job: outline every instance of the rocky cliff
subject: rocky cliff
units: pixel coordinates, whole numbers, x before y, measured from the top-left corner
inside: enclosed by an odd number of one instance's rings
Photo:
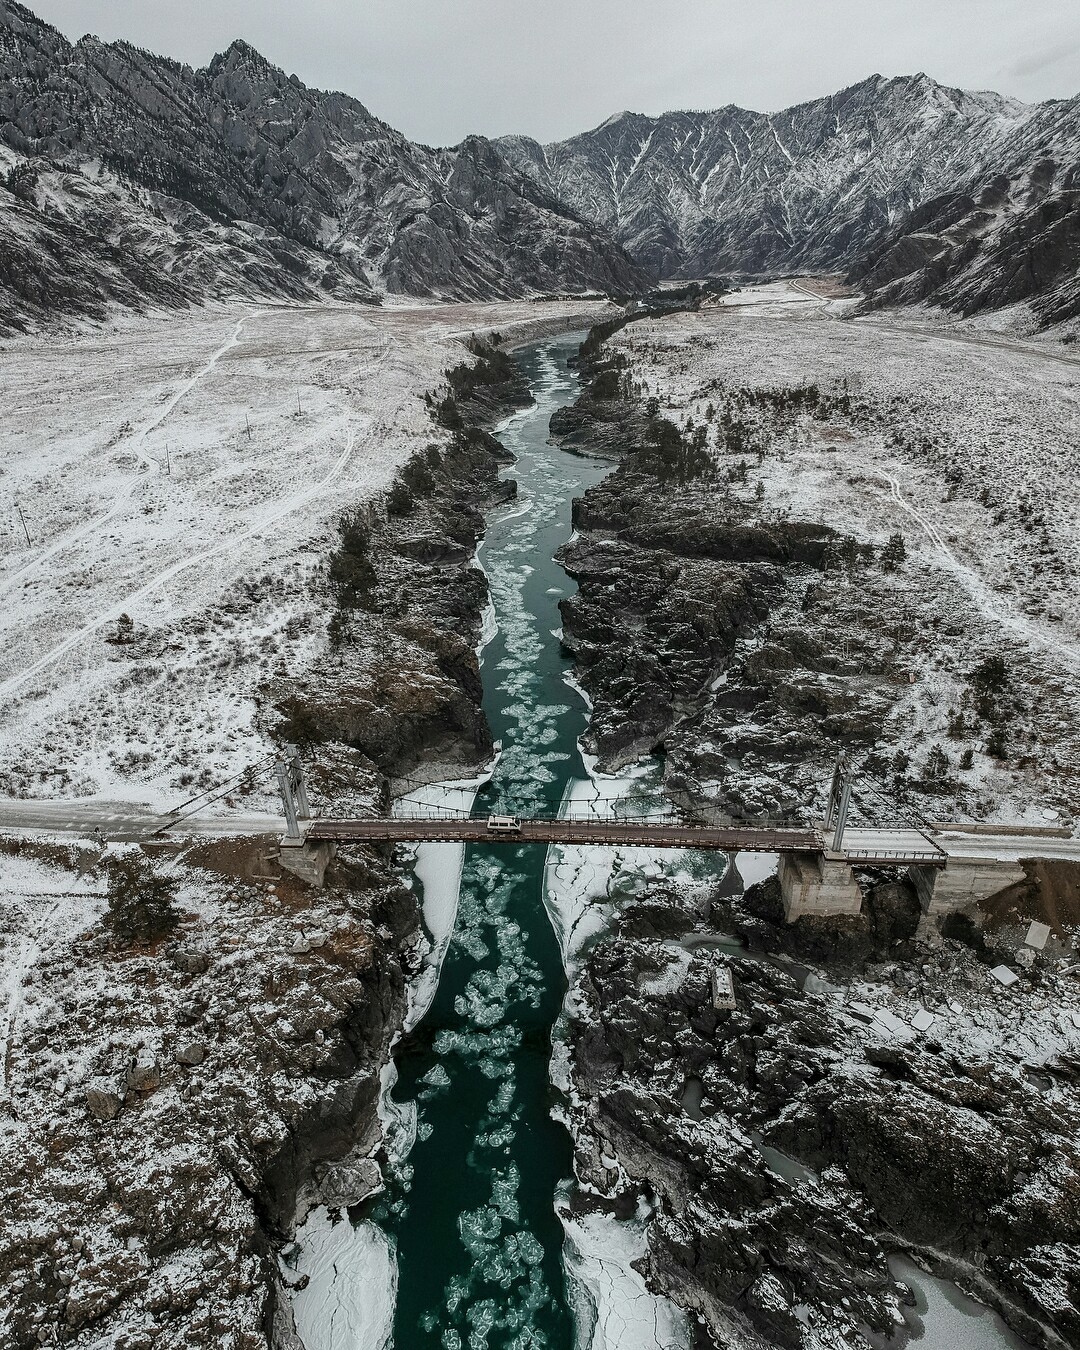
[[[958,916],[930,943],[917,939],[922,909],[911,882],[879,871],[861,871],[862,913],[786,923],[777,878],[745,888],[734,859],[722,883],[691,883],[687,871],[617,897],[613,925],[588,951],[568,997],[572,1070],[567,1111],[575,1136],[576,1207],[619,1217],[651,1215],[647,1253],[638,1264],[648,1283],[694,1315],[695,1347],[873,1345],[899,1328],[920,1331],[898,1254],[959,1283],[1033,1345],[1065,1350],[1080,1330],[1080,1270],[1075,1243],[1080,1159],[1074,1144],[1080,995],[1072,977],[1077,893],[1060,909],[1050,887],[1034,880]],[[772,508],[746,477],[811,436],[824,447],[890,425],[901,409],[882,388],[854,394],[846,383],[741,386],[690,363],[694,344],[647,322],[585,349],[586,390],[552,428],[574,446],[620,456],[614,472],[575,503],[576,538],[561,553],[580,590],[563,604],[563,635],[593,706],[585,743],[609,769],[661,752],[666,792],[690,815],[821,819],[820,785],[840,749],[863,766],[864,784],[898,762],[883,755],[888,715],[900,694],[921,599],[904,580],[899,552]],[[905,812],[949,800],[952,789],[928,772],[907,782]],[[1048,922],[1055,938],[1038,958],[1021,947],[1031,918]],[[1022,972],[1008,995],[990,971],[1003,960]]]
[[[381,1187],[380,1074],[405,1013],[406,982],[421,964],[424,942],[417,900],[386,849],[342,848],[316,891],[281,869],[276,839],[106,850],[8,844],[2,912],[18,936],[17,1002],[0,1051],[0,1167],[5,1220],[0,1237],[0,1341],[16,1350],[47,1344],[259,1350],[297,1350],[287,1293],[297,1278],[285,1262],[294,1225],[317,1203],[342,1213]],[[269,731],[302,744],[313,803],[362,810],[386,805],[393,779],[414,770],[437,777],[439,762],[472,768],[491,753],[475,649],[488,594],[482,573],[472,563],[485,508],[514,491],[498,477],[507,455],[482,425],[530,398],[512,359],[480,342],[429,396],[432,443],[408,463],[385,501],[347,513],[320,582],[330,634],[329,649],[300,684],[265,685],[263,707]],[[131,881],[120,907],[116,877]]]
[[[1029,304],[1033,326],[1046,327],[1078,318],[1080,309],[1080,98],[1041,106],[993,153],[980,155],[978,171],[946,193],[933,196],[892,224],[853,267],[849,278],[869,293],[866,309],[925,301],[967,316],[1016,304]]]
[[[491,143],[475,136],[447,151],[415,145],[347,96],[310,90],[239,41],[199,71],[121,43],[85,38],[73,45],[13,0],[0,4],[0,175],[3,223],[0,229],[0,317],[9,328],[56,313],[101,314],[109,304],[175,304],[240,295],[369,300],[384,292],[461,298],[502,297],[557,290],[635,289],[640,273],[616,243],[515,170]]]
[[[889,1269],[888,1256],[907,1252],[996,1308],[1029,1344],[1064,1350],[1080,1333],[1080,1270],[1075,1243],[1080,1165],[1074,1141],[1078,1064],[1055,1009],[1078,1006],[1075,986],[1056,972],[1057,959],[1041,960],[1012,999],[1001,998],[987,967],[1014,948],[1015,928],[981,954],[950,940],[934,952],[911,942],[918,904],[895,882],[872,885],[860,920],[783,922],[775,879],[738,897],[737,877],[715,890],[652,890],[621,912],[616,932],[594,947],[573,990],[573,1120],[578,1174],[592,1190],[582,1203],[621,1216],[650,1207],[655,1216],[643,1268],[650,1285],[699,1316],[698,1346],[815,1347],[839,1335],[857,1347],[893,1331],[914,1299]],[[714,1002],[711,973],[720,967],[734,979],[734,1009]],[[921,1012],[930,1030],[916,1034],[910,1022]]]

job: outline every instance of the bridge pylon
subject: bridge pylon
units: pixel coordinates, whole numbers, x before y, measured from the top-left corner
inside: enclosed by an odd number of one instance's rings
[[[853,777],[846,756],[840,754],[834,768],[829,795],[823,834],[833,831],[831,851],[838,854],[842,852],[844,830],[846,825],[853,785]]]
[[[283,842],[293,845],[302,842],[305,833],[300,826],[310,821],[311,816],[300,754],[297,746],[290,744],[285,746],[285,758],[277,764],[276,770],[287,826]]]

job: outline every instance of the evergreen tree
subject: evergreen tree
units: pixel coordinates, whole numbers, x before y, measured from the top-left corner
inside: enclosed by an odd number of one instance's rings
[[[892,534],[881,550],[880,559],[882,569],[887,572],[893,572],[905,561],[907,556],[905,543],[903,535],[899,532]]]
[[[151,861],[140,853],[132,853],[110,860],[107,871],[107,896],[108,908],[104,921],[116,945],[123,946],[149,945],[173,933],[180,919],[174,904],[175,880],[156,872]]]

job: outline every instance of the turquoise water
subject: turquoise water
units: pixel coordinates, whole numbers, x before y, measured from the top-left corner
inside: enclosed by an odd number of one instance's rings
[[[544,907],[545,848],[474,845],[466,851],[457,921],[433,1004],[398,1061],[397,1103],[417,1103],[418,1139],[376,1219],[397,1246],[399,1278],[393,1345],[498,1350],[502,1347],[569,1347],[575,1343],[562,1263],[563,1232],[552,1205],[558,1184],[571,1175],[572,1144],[565,1128],[551,1119],[551,1032],[567,989],[560,951]],[[485,711],[502,750],[493,777],[477,798],[478,811],[556,813],[569,780],[586,776],[576,743],[585,726],[586,706],[563,683],[570,664],[560,651],[558,602],[573,586],[552,555],[570,535],[570,499],[606,474],[608,466],[563,452],[547,444],[550,413],[577,396],[577,378],[565,364],[580,342],[580,335],[527,350],[520,359],[538,402],[499,434],[516,459],[519,500],[489,522],[481,556],[491,587],[499,628],[483,657]]]
[[[394,1349],[501,1350],[505,1347],[574,1347],[577,1339],[563,1268],[563,1229],[554,1209],[555,1194],[573,1171],[569,1133],[551,1117],[550,1042],[567,988],[560,950],[545,907],[545,848],[473,845],[466,850],[457,920],[431,1008],[398,1052],[395,1103],[405,1111],[416,1108],[417,1140],[371,1216],[395,1248],[398,1280],[393,1336]],[[588,777],[576,744],[586,725],[585,703],[565,685],[572,664],[560,652],[558,604],[574,587],[552,556],[570,534],[570,501],[606,474],[610,466],[559,451],[546,443],[551,412],[577,397],[577,376],[565,366],[580,335],[528,348],[519,358],[538,402],[498,434],[517,461],[510,474],[519,482],[519,500],[490,519],[481,555],[490,583],[499,628],[483,655],[484,706],[501,753],[491,781],[478,795],[477,811],[556,813],[570,784]],[[1023,1350],[998,1319],[945,1283],[906,1266],[893,1269],[916,1287],[920,1301],[907,1326],[916,1343],[938,1350]]]

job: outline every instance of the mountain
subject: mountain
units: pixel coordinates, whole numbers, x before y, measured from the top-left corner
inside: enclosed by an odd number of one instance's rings
[[[891,79],[875,76],[841,92],[768,115],[732,107],[706,112],[675,112],[656,117],[624,112],[592,131],[546,147],[522,137],[504,137],[497,143],[508,159],[583,218],[607,229],[652,276],[693,278],[716,273],[834,269],[854,262],[868,245],[914,206],[966,181],[974,167],[1032,118],[1032,108],[999,95],[947,89],[923,75]]]
[[[983,155],[978,169],[956,188],[922,203],[882,235],[851,270],[851,280],[869,293],[866,308],[929,301],[966,316],[1020,302],[1029,302],[1037,326],[1045,327],[1080,317],[1080,98],[1038,106],[1013,136]]]
[[[475,136],[447,151],[415,145],[347,96],[310,90],[239,41],[200,71],[127,45],[86,38],[73,44],[14,0],[0,0],[0,174],[0,311],[9,326],[50,312],[99,313],[108,303],[176,303],[241,293],[374,299],[382,292],[492,299],[555,289],[633,290],[643,280],[637,268],[606,232],[583,220],[509,163],[491,142]]]
[[[1080,99],[1029,106],[997,94],[949,89],[924,76],[868,79],[838,93],[769,115],[736,108],[646,116],[625,111],[587,133],[545,147],[525,137],[471,138],[447,150],[414,144],[347,95],[310,90],[239,40],[199,71],[128,45],[87,37],[73,44],[14,0],[0,0],[0,331],[17,329],[61,313],[103,315],[110,306],[178,305],[241,295],[378,301],[383,294],[456,298],[505,298],[554,291],[637,292],[661,278],[694,279],[715,274],[845,270],[868,293],[868,306],[930,300],[967,314],[1025,299],[1042,325],[1077,315],[1080,304]]]

